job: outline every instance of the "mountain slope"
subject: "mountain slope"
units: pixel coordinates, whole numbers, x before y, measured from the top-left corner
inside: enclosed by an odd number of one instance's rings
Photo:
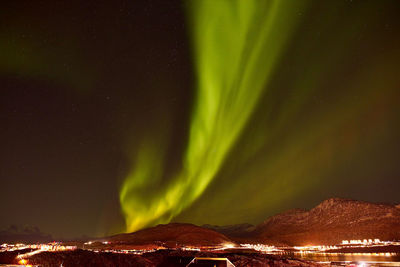
[[[230,239],[222,234],[210,229],[206,229],[192,224],[180,223],[169,223],[171,224],[159,225],[132,233],[115,235],[108,238],[105,240],[116,242],[139,245],[154,244],[155,242],[164,244],[167,243],[179,245],[194,246],[215,246],[229,243],[233,243]]]
[[[245,223],[243,224],[230,225],[222,226],[212,225],[208,224],[202,225],[203,228],[207,228],[215,231],[231,238],[237,238],[246,237],[251,233],[254,231],[255,227],[254,225]]]
[[[24,227],[16,225],[11,225],[8,229],[0,230],[0,244],[5,243],[29,243],[46,242],[50,242],[54,239],[51,235],[43,233],[35,226],[24,226]]]
[[[271,217],[256,227],[254,235],[260,242],[285,243],[291,245],[324,244],[339,244],[341,240],[354,239],[363,239],[378,238],[382,240],[387,240],[400,239],[400,205],[377,204],[360,201],[334,198],[324,201],[313,209],[309,210],[291,210]]]

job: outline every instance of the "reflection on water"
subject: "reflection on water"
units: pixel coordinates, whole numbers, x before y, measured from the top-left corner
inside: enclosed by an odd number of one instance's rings
[[[400,254],[396,253],[333,253],[311,252],[304,253],[302,252],[295,252],[292,251],[288,252],[280,252],[275,254],[277,254],[293,258],[298,258],[320,262],[335,262],[339,263],[350,262],[363,262],[367,264],[364,266],[400,266]]]

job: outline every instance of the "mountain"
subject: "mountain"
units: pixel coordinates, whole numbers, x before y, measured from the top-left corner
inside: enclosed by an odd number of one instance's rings
[[[221,226],[206,224],[201,226],[204,228],[208,228],[227,236],[231,238],[239,238],[246,237],[255,230],[256,227],[252,224],[244,223],[245,224],[240,224]]]
[[[213,230],[200,227],[192,224],[182,223],[172,223],[168,224],[161,224],[156,226],[131,233],[116,235],[103,239],[114,243],[117,242],[122,244],[139,245],[145,245],[160,244],[171,247],[183,245],[188,246],[216,246],[226,244],[233,244],[234,242],[224,235]]]
[[[6,229],[0,231],[0,243],[30,243],[49,242],[53,239],[51,235],[47,234],[41,232],[38,227],[32,226],[22,226],[12,225]]]
[[[140,245],[161,245],[171,247],[180,245],[193,246],[213,246],[230,243],[259,243],[279,245],[296,245],[339,244],[342,240],[363,239],[400,240],[400,205],[378,204],[355,200],[332,198],[324,201],[317,206],[310,210],[300,209],[293,209],[273,216],[256,226],[249,224],[242,224],[222,226],[210,225],[197,226],[192,224],[174,223],[149,228],[132,233],[117,235],[103,239],[123,244]]]
[[[353,200],[332,198],[324,201],[314,208],[310,210],[302,210],[300,209],[290,210],[271,217],[257,226],[252,235],[260,242],[267,243],[284,243],[290,245],[325,244],[339,244],[342,240],[357,239],[370,239],[393,240],[400,239],[400,205],[378,204]]]
[[[339,244],[342,240],[363,239],[400,240],[400,205],[370,203],[362,201],[336,198],[332,198],[324,201],[310,210],[294,209],[270,217],[259,225],[243,224],[222,226],[208,225],[199,226],[185,223],[172,223],[148,228],[132,233],[120,234],[108,237],[97,239],[97,245],[103,246],[107,240],[115,246],[138,246],[155,247],[162,246],[166,247],[187,246],[217,246],[226,244],[255,243],[282,245]],[[32,243],[52,241],[52,237],[43,233],[36,227],[25,227],[11,226],[5,230],[0,230],[0,243],[28,242]]]

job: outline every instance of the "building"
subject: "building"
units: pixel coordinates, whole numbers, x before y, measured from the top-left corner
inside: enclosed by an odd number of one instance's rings
[[[196,257],[185,267],[195,267],[199,266],[204,267],[236,267],[226,258],[216,258],[200,257]]]

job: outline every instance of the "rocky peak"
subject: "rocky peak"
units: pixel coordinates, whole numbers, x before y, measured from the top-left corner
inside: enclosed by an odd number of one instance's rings
[[[274,240],[285,243],[300,244],[308,242],[322,244],[334,244],[344,239],[377,238],[388,240],[399,238],[400,226],[400,205],[370,203],[368,202],[337,198],[331,198],[324,201],[309,211],[295,210],[287,211],[271,217],[261,224],[257,226],[257,233],[261,239],[268,240]]]
[[[361,204],[366,204],[366,203],[359,201],[347,199],[337,198],[330,198],[326,200],[325,200],[322,202],[317,206],[313,209],[328,210],[334,207],[341,206],[347,206]]]

